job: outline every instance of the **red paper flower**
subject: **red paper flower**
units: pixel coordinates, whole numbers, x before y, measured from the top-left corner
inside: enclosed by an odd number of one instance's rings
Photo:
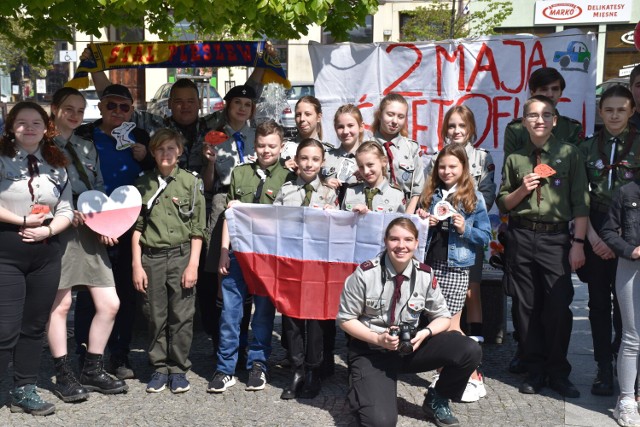
[[[223,132],[217,131],[213,131],[213,130],[208,132],[205,136],[205,141],[207,144],[214,145],[218,145],[224,142],[228,139],[228,136]]]

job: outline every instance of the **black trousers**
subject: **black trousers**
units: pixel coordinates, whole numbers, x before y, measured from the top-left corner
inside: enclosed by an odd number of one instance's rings
[[[621,336],[621,319],[617,299],[615,295],[615,281],[617,265],[617,258],[612,260],[604,260],[595,254],[590,244],[586,240],[585,245],[585,253],[586,259],[585,266],[582,270],[580,276],[585,278],[588,285],[589,297],[589,317],[592,334],[595,361],[599,363],[610,363],[613,359],[613,353],[618,351],[612,347],[612,326],[614,326],[617,335]],[[591,222],[595,230],[599,230],[607,215],[593,210],[590,215]]]
[[[568,255],[571,244],[569,234],[565,232],[549,233],[532,231],[510,226],[507,232],[506,252],[508,259],[509,279],[517,297],[515,302],[519,341],[522,347],[522,361],[527,364],[529,372],[533,374],[547,374],[551,376],[567,377],[572,369],[567,358],[568,347],[572,328],[573,317],[570,307],[574,294],[571,278],[571,271]]]
[[[289,360],[294,368],[305,367],[311,369],[319,367],[323,362],[324,336],[324,331],[328,329],[328,323],[336,324],[334,320],[321,320],[299,319],[282,315],[282,326],[284,339],[287,347]]]
[[[2,227],[0,231],[0,378],[6,374],[9,363],[13,358],[14,374],[14,386],[18,387],[28,384],[35,384],[38,376],[42,351],[42,342],[49,316],[58,288],[61,271],[61,248],[56,236],[41,243],[24,243],[19,235],[16,228]]]
[[[133,286],[132,275],[132,258],[131,243],[132,231],[129,231],[119,238],[119,242],[116,246],[109,248],[108,252],[112,267],[118,297],[121,302],[107,346],[112,356],[122,357],[129,353],[133,327],[135,318],[137,293]],[[82,345],[88,343],[90,325],[95,314],[95,307],[88,291],[82,291],[77,293],[74,317],[74,332],[77,348],[76,353],[84,353]]]
[[[354,339],[350,340],[348,356],[349,378],[349,388],[348,397],[351,408],[355,413],[360,426],[396,426],[398,414],[397,401],[397,378],[400,373],[418,373],[443,368],[435,388],[440,396],[451,399],[461,398],[470,376],[480,363],[482,356],[481,347],[473,340],[456,332],[444,332],[426,340],[415,352],[403,357],[397,352],[371,349],[367,343]]]

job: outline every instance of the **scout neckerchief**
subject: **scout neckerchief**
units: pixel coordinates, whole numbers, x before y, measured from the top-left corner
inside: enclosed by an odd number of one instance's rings
[[[253,203],[258,203],[262,195],[264,185],[267,179],[270,175],[269,169],[262,169],[256,164],[255,172],[260,179],[258,186],[254,194]]]
[[[616,161],[617,155],[617,144],[622,141],[617,137],[610,138],[614,141],[612,147],[610,159],[607,159],[604,150],[605,143],[604,130],[599,132],[598,143],[598,153],[601,160],[597,163],[602,163],[602,169],[608,172],[609,175],[608,180],[608,189],[611,189],[612,185],[616,178],[614,174],[618,167],[623,166],[627,166],[628,162],[625,160],[618,162]],[[623,150],[619,157],[620,158],[625,159],[632,147],[633,140],[635,137],[636,132],[635,127],[629,125],[629,130],[625,141]]]
[[[377,188],[370,188],[366,187],[364,190],[366,201],[367,208],[370,210],[373,210],[373,200],[376,194],[377,195],[380,191],[380,189],[376,187]]]

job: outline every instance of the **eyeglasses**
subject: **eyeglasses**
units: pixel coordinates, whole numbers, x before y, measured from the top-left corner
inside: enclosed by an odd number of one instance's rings
[[[528,113],[523,116],[529,121],[533,121],[531,122],[537,121],[541,116],[544,121],[551,121],[555,114],[550,112],[546,112],[541,114],[537,113]]]
[[[126,113],[130,111],[131,107],[131,105],[124,103],[119,104],[119,103],[112,102],[108,102],[106,105],[107,110],[111,111],[116,109],[119,108],[122,112]]]

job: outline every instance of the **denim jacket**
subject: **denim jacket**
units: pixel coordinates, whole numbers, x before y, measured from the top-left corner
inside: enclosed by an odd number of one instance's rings
[[[629,259],[634,249],[640,245],[640,181],[636,180],[622,186],[614,193],[612,203],[610,207],[608,215],[600,231],[600,236],[616,255]]]
[[[465,229],[462,235],[458,234],[452,226],[449,231],[448,254],[448,265],[451,267],[471,267],[475,262],[476,251],[481,249],[490,242],[491,234],[491,226],[483,196],[480,192],[476,191],[477,203],[474,213],[469,214],[465,212],[461,205],[454,208],[465,217]],[[442,192],[439,187],[434,194],[429,210],[432,215],[436,203],[442,200]],[[434,232],[431,228],[428,234],[427,247],[429,246]]]

